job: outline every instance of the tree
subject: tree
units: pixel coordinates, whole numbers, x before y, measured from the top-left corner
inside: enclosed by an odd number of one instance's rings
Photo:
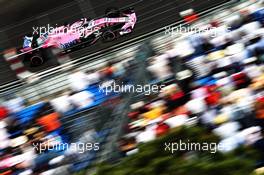
[[[241,147],[229,153],[224,154],[220,152],[213,154],[208,151],[189,150],[175,151],[172,155],[172,151],[165,150],[165,143],[177,143],[180,139],[182,142],[197,143],[219,143],[219,138],[205,129],[200,127],[183,127],[175,129],[165,136],[161,137],[154,141],[145,144],[139,145],[139,152],[123,159],[120,163],[113,165],[106,163],[99,165],[97,175],[217,175],[248,175],[252,173],[255,167],[254,167],[257,157],[257,153],[248,147]]]

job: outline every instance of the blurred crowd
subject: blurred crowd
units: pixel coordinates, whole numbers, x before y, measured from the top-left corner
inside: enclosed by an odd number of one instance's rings
[[[85,72],[80,69],[74,69],[68,77],[69,86],[39,103],[28,107],[26,100],[20,97],[9,97],[1,104],[0,111],[0,174],[53,174],[50,170],[65,165],[72,164],[72,160],[76,160],[84,154],[80,154],[77,149],[71,149],[71,142],[95,143],[102,134],[92,128],[84,133],[80,133],[79,138],[72,138],[63,125],[61,119],[65,116],[100,105],[114,98],[119,98],[119,94],[105,94],[99,87],[103,85],[109,86],[109,81],[121,84],[155,84],[164,85],[162,89],[157,93],[149,95],[141,94],[135,95],[144,97],[130,105],[131,110],[128,114],[129,121],[128,125],[124,127],[125,133],[118,145],[123,155],[129,155],[135,153],[139,143],[150,141],[169,132],[171,128],[184,125],[195,124],[205,127],[219,136],[224,147],[223,152],[227,152],[233,150],[241,145],[251,145],[263,155],[257,166],[264,166],[264,141],[263,137],[264,119],[264,95],[263,91],[264,83],[264,31],[263,27],[264,23],[263,8],[259,5],[254,4],[223,19],[214,19],[198,27],[209,26],[215,29],[201,33],[187,33],[179,40],[167,44],[165,51],[161,52],[155,50],[149,41],[139,47],[134,59],[118,62],[111,62],[101,68],[91,69]],[[89,150],[85,157],[94,157],[94,152]],[[68,143],[70,147],[58,146],[54,149],[54,145],[62,145]],[[25,113],[31,113],[29,118]]]
[[[136,153],[138,144],[151,141],[162,135],[166,134],[173,128],[186,125],[200,125],[219,136],[223,148],[221,152],[229,152],[243,145],[250,145],[257,150],[262,157],[255,165],[261,168],[264,164],[264,144],[263,131],[264,127],[263,108],[263,75],[264,36],[263,23],[264,25],[263,7],[255,4],[242,9],[242,10],[222,19],[213,19],[207,23],[201,25],[214,29],[201,33],[190,33],[186,34],[179,40],[174,43],[169,43],[165,51],[152,56],[147,59],[146,69],[148,74],[149,82],[160,83],[166,85],[159,93],[138,100],[130,106],[131,110],[128,114],[129,124],[124,128],[125,132],[124,136],[120,140],[119,147],[124,156]]]
[[[92,126],[85,132],[78,132],[78,137],[71,134],[75,127],[64,127],[67,125],[89,125],[89,123],[79,123],[86,120],[72,119],[73,114],[90,109],[99,105],[105,106],[109,101],[112,105],[116,105],[115,101],[119,99],[118,94],[106,94],[98,88],[103,83],[114,79],[117,81],[126,81],[124,67],[120,68],[119,63],[109,63],[97,70],[89,70],[85,72],[78,68],[72,70],[68,77],[68,82],[69,86],[36,104],[28,106],[27,101],[21,97],[17,97],[13,94],[9,94],[1,104],[0,111],[0,174],[52,174],[55,172],[50,169],[55,169],[63,165],[67,165],[67,172],[74,172],[84,168],[90,164],[87,160],[89,161],[95,158],[95,152],[100,150],[100,139],[105,136],[106,131],[95,130]],[[86,161],[83,165],[75,162]],[[80,116],[82,118],[88,116]],[[99,120],[99,116],[95,116]],[[76,122],[71,121],[76,120]]]

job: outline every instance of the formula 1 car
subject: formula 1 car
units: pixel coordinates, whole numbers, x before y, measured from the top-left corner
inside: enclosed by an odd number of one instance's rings
[[[47,56],[45,56],[45,51],[49,48],[58,48],[62,49],[62,53],[67,53],[95,43],[97,40],[101,39],[105,42],[113,41],[120,36],[127,34],[132,32],[136,23],[137,19],[136,14],[132,8],[124,10],[120,10],[115,8],[110,8],[106,10],[105,17],[97,19],[90,20],[86,18],[83,18],[77,21],[72,24],[66,24],[55,28],[48,26],[43,30],[45,28],[36,28],[31,36],[24,36],[23,48],[19,51],[25,54],[25,59],[29,59],[31,63],[31,66],[38,66],[44,63]]]

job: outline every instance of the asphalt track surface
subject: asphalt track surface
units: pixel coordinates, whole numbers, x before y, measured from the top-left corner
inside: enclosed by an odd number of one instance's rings
[[[49,24],[53,26],[62,24],[65,22],[73,22],[82,17],[98,18],[103,16],[106,8],[111,7],[125,8],[130,7],[134,8],[138,17],[138,21],[133,32],[114,41],[113,42],[105,43],[99,40],[96,44],[74,52],[70,54],[71,58],[75,59],[88,54],[102,50],[144,34],[146,34],[154,30],[176,22],[182,19],[180,18],[179,12],[192,8],[197,12],[200,12],[213,7],[227,1],[228,0],[106,0],[83,0],[79,1],[59,0],[47,0],[43,1],[29,0],[22,0],[28,2],[22,5],[16,4],[12,4],[8,6],[4,6],[0,14],[1,16],[0,20],[1,24],[0,28],[1,32],[0,39],[0,46],[1,50],[11,47],[19,47],[22,43],[22,37],[27,33],[33,32],[33,27],[40,26],[45,26]],[[12,81],[16,79],[14,75],[4,79],[0,73],[0,84]],[[40,67],[31,70],[35,71],[46,69],[52,66],[52,62],[49,62]],[[1,69],[8,69],[7,64],[2,64]],[[30,5],[29,1],[33,1]]]

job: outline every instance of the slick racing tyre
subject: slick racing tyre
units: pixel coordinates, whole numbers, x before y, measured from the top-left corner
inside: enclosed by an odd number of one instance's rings
[[[116,34],[111,30],[107,30],[103,32],[102,37],[105,42],[109,42],[115,40],[116,38]]]
[[[120,12],[118,8],[112,7],[111,8],[107,8],[105,12],[106,17],[111,18],[115,18],[120,17]]]
[[[37,54],[33,55],[30,59],[30,63],[32,67],[40,66],[41,65],[45,62],[44,61],[43,57],[39,54]]]

